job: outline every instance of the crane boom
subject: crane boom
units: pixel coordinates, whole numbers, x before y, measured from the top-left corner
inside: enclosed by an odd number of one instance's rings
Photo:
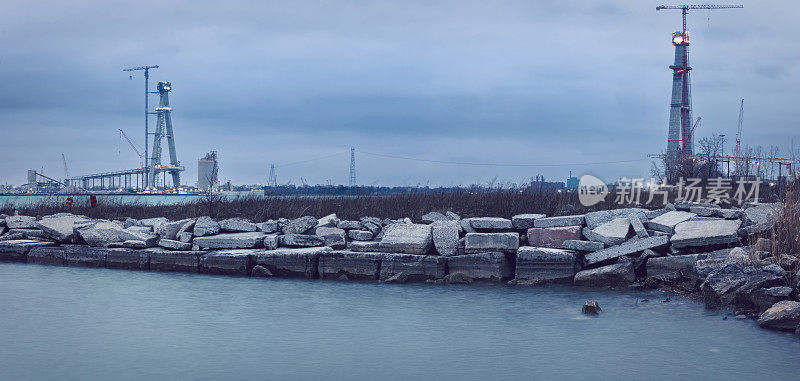
[[[737,130],[735,151],[734,155],[735,167],[735,172],[737,175],[741,175],[742,168],[741,145],[741,139],[743,123],[743,107],[744,99],[742,99],[740,106],[738,124]]]
[[[67,179],[70,177],[69,174],[67,164],[64,153],[61,154],[62,158],[62,162],[64,170],[65,175],[65,179]]]
[[[144,154],[139,151],[139,150],[132,141],[122,129],[119,129],[121,136],[125,138],[125,139],[132,148],[140,158],[144,158]]]
[[[668,6],[662,5],[656,7],[656,10],[671,9],[683,9],[687,10],[692,9],[720,9],[739,8],[743,8],[743,5],[721,5],[707,4],[705,5],[676,5],[672,6],[672,5]]]

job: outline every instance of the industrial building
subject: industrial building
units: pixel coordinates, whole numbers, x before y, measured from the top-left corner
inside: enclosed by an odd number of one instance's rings
[[[219,186],[218,173],[218,168],[217,151],[211,151],[202,158],[198,159],[198,173],[197,188],[203,190],[207,190],[215,188]]]

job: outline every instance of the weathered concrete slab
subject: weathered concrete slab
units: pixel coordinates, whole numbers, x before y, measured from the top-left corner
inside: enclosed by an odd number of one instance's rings
[[[252,249],[238,249],[236,250],[225,250],[209,252],[200,257],[200,265],[199,269],[200,273],[240,276],[248,276],[254,264],[254,257],[261,251]]]
[[[192,243],[178,241],[176,240],[165,239],[161,239],[157,241],[157,246],[171,250],[186,251],[191,249]]]
[[[324,245],[330,247],[334,249],[340,250],[346,248],[347,243],[346,236],[346,230],[331,226],[320,226],[315,229],[315,234],[323,239]]]
[[[10,229],[30,229],[37,228],[37,222],[35,217],[31,216],[15,215],[17,216],[9,216],[5,218],[6,226]]]
[[[541,280],[561,282],[571,282],[579,266],[577,254],[573,251],[558,249],[523,246],[516,252],[516,268],[515,279],[522,280]]]
[[[706,221],[688,221],[678,224],[675,228],[675,232],[670,241],[672,245],[676,248],[730,244],[739,242],[738,231],[741,222],[737,220],[708,220]]]
[[[154,233],[141,229],[137,227],[131,227],[117,232],[119,239],[123,241],[134,240],[146,242],[145,243],[147,247],[151,247],[156,246],[158,240],[158,236]]]
[[[397,274],[402,273],[408,282],[422,282],[441,278],[446,275],[446,271],[447,259],[441,256],[385,253],[382,257],[382,261],[380,267],[380,274],[379,279],[384,280]]]
[[[620,245],[589,253],[584,256],[586,264],[589,265],[596,264],[622,256],[641,252],[647,249],[656,249],[666,247],[669,242],[669,236],[653,236],[655,237],[644,238],[626,242]]]
[[[108,221],[97,221],[95,222],[79,225],[75,225],[75,231],[79,237],[90,246],[103,247],[115,242],[121,242],[129,238],[122,239],[119,234],[124,231],[121,225]]]
[[[547,216],[544,214],[520,214],[512,217],[511,221],[514,229],[523,230],[535,227],[534,226],[534,221],[538,219],[544,218]]]
[[[62,266],[66,264],[65,253],[64,247],[56,246],[51,246],[49,247],[37,247],[31,248],[27,255],[27,263],[33,263],[51,265],[57,265]]]
[[[316,227],[318,221],[315,217],[311,216],[305,216],[288,221],[282,226],[281,230],[283,234],[302,234]]]
[[[279,234],[275,233],[276,234],[268,234],[264,237],[263,244],[264,249],[268,250],[272,250],[277,249],[280,245]]]
[[[643,223],[639,213],[630,213],[627,217],[631,228],[633,229],[637,237],[641,238],[645,238],[649,237],[649,234]]]
[[[626,217],[617,217],[612,220],[602,224],[596,228],[592,229],[593,237],[589,237],[590,239],[599,241],[609,246],[619,245],[625,242],[630,232],[630,220]]]
[[[443,214],[442,213],[433,211],[425,214],[421,216],[421,220],[425,222],[432,223],[438,221],[450,220],[449,219],[449,218]]]
[[[259,231],[266,233],[275,233],[279,231],[279,226],[278,221],[274,220],[269,220],[264,222],[257,224]]]
[[[414,254],[422,255],[430,252],[432,245],[432,230],[430,225],[416,224],[392,224],[391,228],[387,227],[387,230],[380,241],[379,249],[383,252]]]
[[[324,246],[325,242],[323,238],[316,235],[296,234],[287,234],[278,236],[279,240],[280,246],[291,247],[313,247]]]
[[[604,210],[587,213],[585,216],[585,225],[591,229],[595,229],[600,226],[617,218],[626,217],[633,212],[639,215],[645,216],[646,210],[639,208],[620,208],[622,209]]]
[[[114,269],[146,270],[149,270],[149,253],[144,250],[122,249],[108,249],[106,255],[106,267]]]
[[[246,220],[241,218],[232,218],[219,221],[220,229],[223,232],[235,233],[238,232],[255,232],[259,230],[257,225]],[[316,225],[316,219],[315,222]]]
[[[459,221],[447,220],[441,220],[431,223],[433,244],[438,253],[443,256],[449,256],[456,255],[458,251],[458,246],[460,225]]]
[[[262,266],[269,270],[274,276],[283,277],[292,277],[315,278],[318,274],[318,259],[321,254],[333,251],[328,247],[318,247],[316,248],[300,248],[288,249],[284,248],[273,250],[263,251],[254,256],[255,264]]]
[[[646,263],[647,275],[649,277],[667,274],[679,273],[679,272],[685,276],[698,277],[698,275],[695,270],[695,265],[698,260],[706,259],[707,255],[705,254],[694,254],[690,255],[685,255],[649,258]]]
[[[654,230],[661,231],[672,234],[675,233],[674,229],[677,224],[688,220],[696,216],[696,214],[683,211],[670,211],[649,221],[647,227]]]
[[[519,246],[519,234],[515,232],[509,232],[507,233],[468,233],[465,237],[465,254],[472,254],[486,252],[493,252],[497,251],[507,253],[515,253]]]
[[[339,221],[339,219],[335,213],[334,214],[330,214],[319,219],[318,218],[316,226],[317,228],[322,227],[336,227]]]
[[[165,271],[198,273],[200,266],[200,257],[206,253],[205,251],[172,251],[161,248],[152,248],[144,250],[148,252],[150,260],[150,270],[155,271]]]
[[[511,220],[503,218],[495,217],[477,217],[475,218],[470,218],[469,220],[470,226],[474,229],[479,232],[486,231],[498,231],[514,229]]]
[[[448,274],[461,273],[476,281],[496,281],[509,279],[514,277],[513,267],[513,263],[508,259],[507,254],[499,252],[482,253],[448,257]]]
[[[326,279],[339,279],[343,276],[350,280],[378,280],[379,278],[382,259],[386,253],[339,251],[330,251],[322,253],[319,257],[318,269],[320,277]]]
[[[193,235],[197,237],[203,236],[214,235],[220,233],[220,225],[207,216],[203,216],[196,219],[194,228],[193,229]]]
[[[228,233],[209,236],[198,237],[194,238],[193,243],[202,249],[238,249],[259,248],[263,246],[266,234],[261,232],[245,232],[241,233]]]
[[[528,245],[537,247],[560,248],[564,248],[564,242],[570,240],[580,240],[582,235],[581,230],[581,226],[566,226],[562,227],[542,228],[530,228],[527,232]]]
[[[362,228],[361,223],[360,221],[346,220],[341,220],[337,225],[338,228],[348,230],[356,229],[360,229]]]
[[[565,249],[586,252],[592,252],[601,250],[606,246],[601,242],[592,241],[576,240],[568,240],[563,242],[563,248]]]
[[[348,243],[347,248],[349,251],[358,252],[375,252],[379,251],[380,242],[376,241],[353,241]]]
[[[534,227],[544,228],[551,227],[575,226],[577,225],[581,226],[585,224],[585,215],[569,215],[571,216],[548,217],[534,220]]]
[[[158,234],[161,239],[177,240],[179,232],[184,231],[195,225],[195,219],[184,219],[179,221],[167,222],[160,224],[155,232]]]
[[[347,230],[347,235],[351,240],[358,241],[368,241],[372,240],[374,236],[372,232],[368,230],[349,230],[348,232]]]
[[[581,271],[575,274],[574,280],[574,284],[579,286],[600,287],[626,286],[635,281],[635,277],[634,266],[632,262],[624,262]]]
[[[62,215],[58,216],[46,217],[37,222],[37,228],[46,233],[50,237],[60,242],[64,243],[71,242],[74,236],[74,232],[73,227],[75,222],[88,220],[86,217],[74,215]]]
[[[66,245],[60,246],[64,251],[64,257],[65,265],[70,266],[95,267],[106,267],[106,260],[107,254],[110,249],[103,247],[90,247],[79,245]]]
[[[0,260],[7,261],[14,261],[23,262],[27,261],[27,255],[30,250],[37,247],[45,247],[54,246],[54,243],[23,239],[11,240],[0,241]]]

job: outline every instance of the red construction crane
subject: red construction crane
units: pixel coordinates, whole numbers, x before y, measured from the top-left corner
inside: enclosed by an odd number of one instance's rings
[[[698,117],[696,121],[693,126],[689,132],[687,140],[684,140],[682,149],[683,149],[684,154],[687,154],[688,146],[690,142],[691,142],[694,135],[695,130],[699,127],[702,117]]]

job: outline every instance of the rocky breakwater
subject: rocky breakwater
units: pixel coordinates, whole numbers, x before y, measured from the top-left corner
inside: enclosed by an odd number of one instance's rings
[[[660,210],[630,208],[600,211],[579,215],[549,217],[539,214],[520,214],[511,218],[491,217],[461,218],[454,213],[429,212],[419,221],[365,217],[358,220],[340,220],[335,214],[319,218],[310,216],[255,222],[242,219],[214,220],[208,217],[172,221],[162,218],[117,221],[97,220],[69,214],[35,217],[0,215],[0,259],[54,265],[100,267],[262,277],[292,277],[396,283],[422,282],[443,284],[485,282],[531,285],[558,283],[587,287],[657,287],[701,297],[710,308],[730,308],[737,314],[758,318],[761,327],[797,331],[800,312],[797,277],[797,258],[788,252],[776,258],[763,250],[771,245],[767,237],[752,245],[755,235],[766,236],[780,210],[777,204],[748,205],[743,209],[724,209],[708,204],[671,204]]]

